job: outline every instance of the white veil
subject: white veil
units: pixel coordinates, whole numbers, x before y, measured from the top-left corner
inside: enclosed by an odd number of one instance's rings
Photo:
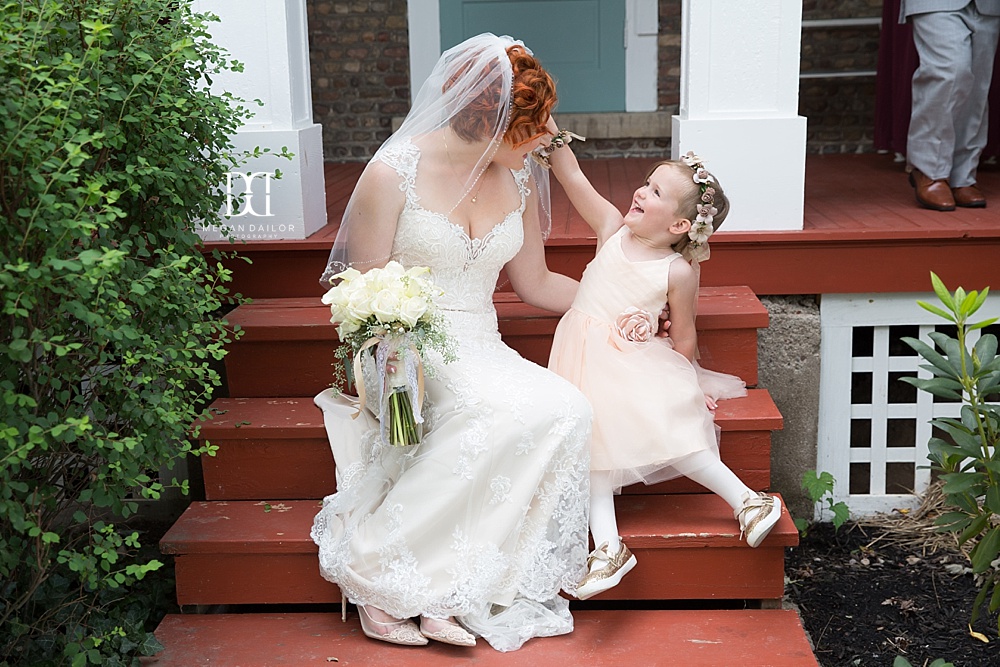
[[[398,154],[411,144],[420,150],[421,170],[413,184],[418,192],[424,179],[445,178],[454,185],[447,188],[449,202],[437,202],[432,209],[448,216],[476,187],[502,142],[511,122],[513,74],[507,48],[516,44],[531,53],[523,44],[508,37],[485,33],[471,38],[444,52],[418,93],[412,107],[400,127],[378,150],[363,172],[346,208],[326,267],[319,281],[327,289],[332,277],[350,266],[363,271],[382,265],[390,259],[395,226],[379,218],[380,202],[393,197],[402,205],[404,185],[394,173],[387,179],[384,163],[392,164]],[[547,238],[551,225],[548,173],[530,160],[526,160],[532,176],[528,186],[536,196],[542,239]],[[468,159],[459,163],[451,159],[451,154],[460,152],[467,158],[478,154],[478,160]],[[394,180],[399,189],[396,193],[390,186]]]

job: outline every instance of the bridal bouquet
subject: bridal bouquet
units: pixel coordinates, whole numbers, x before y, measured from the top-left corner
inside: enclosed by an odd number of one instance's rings
[[[332,281],[340,281],[323,296],[322,301],[331,307],[331,322],[337,324],[337,333],[342,344],[335,354],[345,361],[345,366],[357,387],[359,399],[359,413],[367,405],[364,368],[368,368],[377,380],[378,393],[372,409],[379,421],[382,442],[396,446],[419,444],[421,437],[425,350],[436,349],[446,363],[455,359],[454,342],[446,333],[443,318],[435,307],[435,299],[442,294],[427,277],[430,269],[423,267],[406,268],[392,260],[385,267],[363,273],[351,268],[334,276]]]

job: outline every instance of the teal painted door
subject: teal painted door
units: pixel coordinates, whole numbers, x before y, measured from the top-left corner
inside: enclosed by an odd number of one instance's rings
[[[471,36],[485,32],[511,36],[524,42],[556,80],[559,100],[557,110],[563,112],[625,112],[625,61],[624,40],[625,0],[440,0],[441,51]]]

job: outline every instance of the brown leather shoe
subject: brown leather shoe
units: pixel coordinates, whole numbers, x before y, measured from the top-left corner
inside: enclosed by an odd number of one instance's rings
[[[916,199],[919,205],[929,209],[941,211],[951,211],[955,209],[956,203],[947,179],[939,179],[933,180],[914,167],[909,176],[909,182],[915,189]]]
[[[974,185],[952,188],[953,197],[956,205],[961,207],[976,208],[983,208],[987,205],[985,196],[978,188],[974,183]]]

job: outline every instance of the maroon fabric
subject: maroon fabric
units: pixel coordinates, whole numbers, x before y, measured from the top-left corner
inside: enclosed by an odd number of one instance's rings
[[[884,0],[876,79],[875,118],[873,140],[875,149],[896,152],[905,155],[912,97],[912,77],[919,63],[919,58],[913,41],[911,25],[898,23],[901,0]],[[989,134],[982,158],[1000,155],[1000,85],[995,74],[991,87],[989,98]],[[994,63],[1000,60],[1000,49]]]

